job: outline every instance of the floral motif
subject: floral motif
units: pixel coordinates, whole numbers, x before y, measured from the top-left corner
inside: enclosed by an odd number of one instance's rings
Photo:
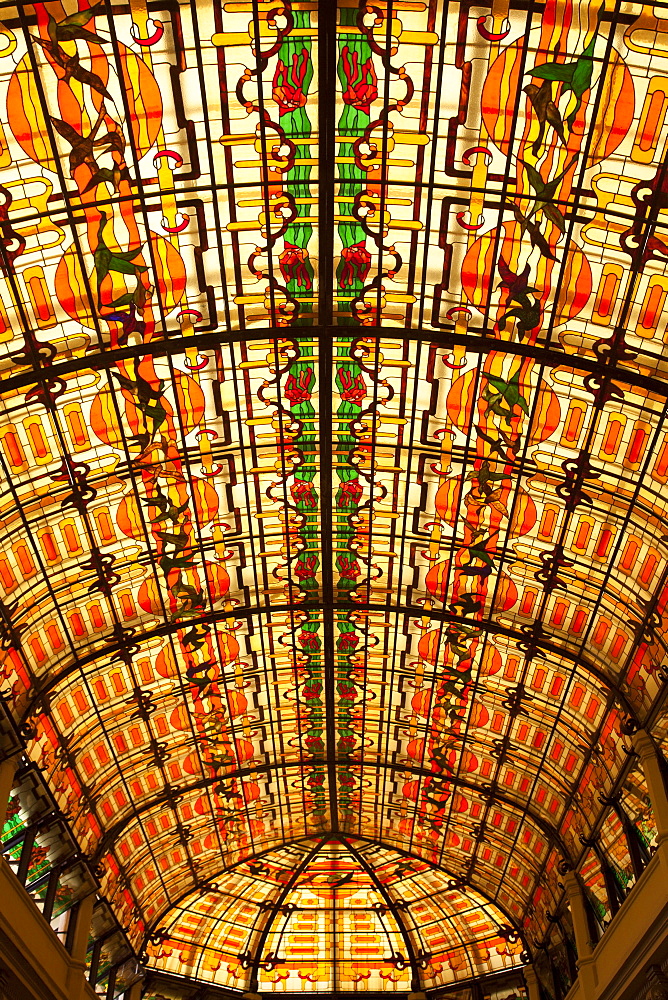
[[[273,79],[273,88],[272,95],[274,100],[279,106],[279,115],[282,116],[305,106],[307,102],[307,96],[304,90],[304,83],[309,66],[309,52],[303,47],[299,53],[293,53],[291,63],[289,67],[279,58]]]
[[[364,489],[356,478],[343,482],[337,495],[337,508],[342,509],[353,508],[357,506],[359,499]]]
[[[293,406],[310,400],[311,396],[310,390],[315,380],[313,369],[309,368],[299,370],[298,379],[291,373],[286,381],[285,387],[284,391],[285,395]]]
[[[342,253],[343,264],[339,280],[339,284],[341,288],[351,287],[357,282],[363,283],[369,271],[371,263],[371,255],[365,247],[364,242],[359,242],[349,247],[343,248]]]
[[[306,263],[309,257],[308,251],[286,241],[285,248],[279,256],[279,263],[282,275],[286,282],[296,281],[298,288],[310,289],[312,285],[311,278]]]
[[[377,78],[372,57],[367,58],[362,62],[357,52],[352,50],[346,45],[342,50],[340,64],[344,87],[343,98],[344,102],[359,111],[369,115],[370,106],[378,97]]]

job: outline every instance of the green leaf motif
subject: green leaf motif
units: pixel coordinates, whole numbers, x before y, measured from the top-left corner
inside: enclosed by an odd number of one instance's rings
[[[566,119],[569,129],[572,131],[584,94],[591,86],[593,74],[595,45],[603,11],[603,5],[599,8],[597,25],[591,40],[581,54],[574,62],[566,63],[548,63],[535,67],[529,71],[530,75],[539,79],[563,83],[562,94],[572,93],[576,99],[575,106]]]
[[[574,64],[563,64],[549,63],[535,68],[530,71],[532,76],[552,82],[562,82],[571,83],[575,66]]]
[[[559,229],[561,233],[564,233],[566,229],[565,219],[560,209],[555,204],[547,204],[543,206],[543,214]]]
[[[522,160],[522,162],[526,170],[531,185],[534,190],[539,195],[543,193],[546,186],[539,172],[531,165]]]

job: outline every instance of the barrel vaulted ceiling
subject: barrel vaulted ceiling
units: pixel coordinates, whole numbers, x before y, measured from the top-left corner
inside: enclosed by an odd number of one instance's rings
[[[417,976],[427,988],[522,963],[546,932],[559,895],[557,864],[575,864],[627,762],[627,732],[656,718],[665,648],[667,503],[668,7],[662,3],[399,0],[320,2],[58,1],[0,5],[0,473],[2,690],[85,853],[99,866],[102,891],[147,964],[240,989],[409,989]]]

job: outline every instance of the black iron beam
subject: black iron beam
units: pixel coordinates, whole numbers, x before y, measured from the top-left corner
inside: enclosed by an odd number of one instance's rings
[[[491,896],[487,890],[482,889],[469,879],[464,887],[458,890],[465,894],[467,885],[503,914],[510,928],[515,931],[518,937],[522,942],[527,955],[531,957],[531,950],[526,937],[516,918],[512,916],[502,903]],[[408,859],[423,860],[419,856],[384,841],[356,834],[354,839],[377,846],[389,849]],[[438,870],[450,876],[454,882],[458,882],[460,878],[441,865],[434,865]]]
[[[390,894],[372,868],[346,838],[340,836],[339,840],[344,845],[370,878],[398,926],[407,954],[408,961],[411,969],[411,990],[415,992],[421,991],[422,987],[419,960],[412,943],[408,929],[405,925],[400,911],[394,902]]]
[[[336,751],[337,732],[334,633],[333,469],[332,406],[332,337],[325,335],[318,342],[319,487],[321,568],[322,578],[323,619],[322,661],[324,673],[325,745],[330,822],[330,830],[337,831],[339,826]],[[326,330],[333,321],[334,264],[334,235],[335,118],[337,80],[336,29],[338,6],[335,2],[318,5],[319,115],[319,165],[318,276],[319,286],[318,299],[319,319]]]
[[[668,397],[668,381],[643,374],[637,370],[603,363],[592,357],[568,353],[534,344],[503,341],[491,335],[491,330],[481,327],[479,332],[455,333],[454,329],[445,331],[422,327],[410,329],[313,325],[306,327],[285,328],[269,327],[258,330],[217,332],[185,337],[180,335],[159,340],[91,353],[84,357],[69,358],[47,367],[42,365],[2,377],[2,393],[10,393],[34,385],[44,378],[56,378],[81,371],[110,369],[122,361],[138,357],[173,357],[195,346],[201,351],[214,350],[229,344],[279,339],[284,340],[301,336],[318,341],[322,345],[327,339],[331,342],[346,336],[361,336],[399,342],[418,342],[450,348],[458,345],[471,353],[485,355],[494,352],[533,360],[547,367],[565,367],[615,381],[633,388],[648,390],[662,399]]]
[[[121,818],[103,835],[91,860],[94,867],[113,846],[117,838],[127,832],[128,824],[154,809],[168,804],[178,797],[207,789],[224,779],[241,779],[259,774],[268,775],[279,771],[292,769],[299,770],[302,765],[300,761],[288,762],[284,761],[238,768],[221,776],[205,778],[184,785],[176,786],[143,802]],[[445,779],[446,784],[473,792],[486,799],[500,803],[518,812],[532,821],[553,847],[557,849],[566,860],[573,863],[568,847],[556,828],[532,809],[529,804],[518,800],[491,785],[453,775]],[[363,761],[357,762],[346,759],[335,760],[335,764],[349,767],[358,765],[368,771],[376,770],[405,773],[426,778],[434,778],[434,772],[426,768],[413,765]],[[488,833],[493,834],[493,827]]]
[[[191,885],[167,904],[146,928],[139,951],[140,957],[145,954],[145,949],[151,938],[171,911],[180,905],[187,898],[197,892],[204,894],[217,889],[216,880],[244,864],[251,863],[269,855],[285,846],[317,841],[316,846],[306,859],[306,864],[314,856],[328,837],[341,840],[341,835],[332,831],[325,831],[317,836],[307,836],[272,846],[251,854],[230,865],[217,869],[198,885]],[[502,913],[512,930],[514,930],[522,941],[528,954],[530,954],[527,941],[515,919],[497,900],[493,899],[485,889],[469,881],[468,886],[475,892]],[[413,860],[424,861],[420,856],[378,839],[355,835],[354,840],[374,845],[392,851],[404,858]],[[455,881],[459,878],[441,865],[431,865]],[[283,903],[284,899],[271,905],[274,910]],[[459,891],[466,893],[466,886]],[[304,870],[301,863],[298,871]]]
[[[518,643],[531,642],[539,651],[563,658],[576,667],[588,672],[596,681],[612,693],[624,713],[640,725],[634,709],[623,690],[595,664],[581,654],[544,636],[536,638],[514,628],[489,619],[476,620],[466,619],[442,610],[402,605],[357,603],[337,601],[330,604],[324,602],[317,604],[283,604],[257,608],[236,608],[232,611],[212,611],[190,621],[194,624],[214,624],[229,620],[246,619],[268,615],[322,610],[324,618],[332,618],[335,612],[361,611],[389,615],[425,617],[434,621],[476,627],[491,635],[502,635]],[[39,704],[71,674],[104,658],[116,655],[123,648],[119,642],[111,642],[103,648],[77,658],[61,671],[49,676],[47,683],[35,687],[25,706],[18,722],[19,726],[26,722]],[[184,627],[180,622],[165,623],[131,638],[132,645],[138,645],[158,637],[168,637]]]
[[[286,845],[282,844],[274,844],[274,845],[252,853],[225,867],[217,870],[213,875],[205,879],[200,883],[190,885],[167,904],[146,928],[138,952],[140,962],[145,962],[145,950],[151,937],[172,909],[178,906],[191,895],[197,892],[203,894],[209,891],[217,891],[215,879],[226,873],[233,871],[244,864],[259,860]],[[289,841],[290,845],[301,844],[317,839],[322,841],[322,837],[306,836]]]
[[[294,870],[285,885],[281,890],[276,900],[267,912],[266,920],[261,932],[252,961],[249,990],[252,994],[257,991],[260,967],[262,963],[262,954],[269,934],[273,925],[274,920],[299,878],[322,847],[323,841],[322,838]]]

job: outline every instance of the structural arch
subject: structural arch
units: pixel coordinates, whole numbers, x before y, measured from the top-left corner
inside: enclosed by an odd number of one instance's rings
[[[520,932],[508,926],[505,914],[473,889],[455,888],[447,874],[406,855],[371,843],[332,835],[266,853],[260,861],[243,862],[243,877],[223,871],[207,891],[186,897],[162,917],[148,939],[147,954],[164,959],[167,971],[191,966],[195,977],[223,985],[244,986],[251,990],[299,989],[304,978],[315,991],[354,990],[354,983],[365,982],[369,989],[414,990],[441,985],[453,974],[455,980],[510,966],[523,949]],[[334,944],[337,937],[344,939],[341,947]]]

